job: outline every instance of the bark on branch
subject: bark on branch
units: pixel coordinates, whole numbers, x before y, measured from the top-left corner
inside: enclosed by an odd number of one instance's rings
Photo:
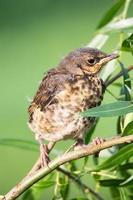
[[[133,135],[128,135],[130,136],[119,137],[107,140],[101,144],[98,145],[90,144],[80,148],[78,151],[76,150],[63,154],[51,161],[48,166],[40,169],[32,174],[25,177],[22,181],[9,191],[6,195],[2,196],[0,196],[0,200],[14,200],[35,183],[60,166],[70,161],[85,157],[86,156],[92,155],[104,149],[106,149],[115,145],[119,145],[120,144],[133,142]]]

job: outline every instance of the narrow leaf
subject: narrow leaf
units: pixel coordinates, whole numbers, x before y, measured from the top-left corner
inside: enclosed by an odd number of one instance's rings
[[[19,139],[0,139],[0,145],[4,145],[14,147],[18,147],[16,148],[27,150],[36,151],[37,152],[38,151],[38,147],[37,143],[31,141]]]
[[[124,78],[124,84],[126,84],[131,89],[131,81],[130,81],[130,76],[127,68],[125,66],[121,61],[118,61],[120,65],[123,74],[123,78]],[[126,82],[126,83],[125,83]]]
[[[88,198],[78,197],[70,199],[71,200],[88,200]]]
[[[131,89],[131,81],[130,80],[128,81],[126,80],[130,78],[129,74],[127,69],[122,62],[119,61],[119,65],[120,64],[123,75],[123,79],[124,87],[122,89],[124,90],[121,91],[121,95],[125,94],[123,95],[125,95],[125,99],[126,101],[130,101],[131,99],[130,91]]]
[[[104,82],[105,80],[105,84],[108,79],[116,69],[117,67],[116,63],[117,61],[116,60],[112,60],[112,61],[107,63],[106,65],[100,73],[100,77],[101,77]]]
[[[127,200],[128,198],[126,192],[124,188],[120,188],[120,200]]]
[[[133,26],[133,18],[126,18],[128,19],[123,19],[119,21],[110,23],[105,26],[100,30],[102,34],[103,33],[107,33],[111,32],[120,31],[132,30]]]
[[[94,132],[98,123],[99,119],[98,119],[95,124],[96,125],[92,126],[88,132],[87,134],[86,132],[85,139],[85,144],[88,144],[89,143]],[[86,156],[86,158],[87,158],[87,157]]]
[[[104,44],[105,44],[109,37],[108,35],[104,34],[97,34],[86,46],[86,47],[90,47],[94,48],[101,49]]]
[[[40,183],[36,183],[33,187],[37,189],[41,189],[48,188],[54,185],[55,183],[55,181],[44,181]]]
[[[129,169],[133,169],[133,163],[128,163],[130,162],[127,163],[120,166],[120,169],[124,171]]]
[[[112,199],[115,200],[120,200],[120,193],[118,187],[113,186],[109,188],[111,193]]]
[[[99,183],[101,186],[109,187],[114,186],[118,186],[126,180],[120,179],[107,179],[105,180],[100,180]]]
[[[100,165],[96,168],[96,171],[107,169],[109,169],[115,167],[116,167],[122,163],[130,158],[133,154],[133,143],[128,145],[127,145],[122,148],[115,154],[106,160]]]
[[[119,184],[122,186],[132,185],[133,183],[133,175],[128,178],[128,179],[121,183]]]
[[[125,2],[125,0],[117,0],[115,4],[113,4],[113,5],[105,14],[99,23],[97,27],[97,29],[101,28],[102,27],[112,20],[115,15],[120,9],[124,4]]]
[[[129,79],[124,80],[126,81],[130,81],[128,80],[133,81],[133,78],[129,78]]]
[[[121,50],[124,51],[132,52],[133,54],[133,32],[131,35],[122,42]]]
[[[98,107],[92,108],[86,111],[81,113],[82,116],[87,117],[108,117],[121,116],[126,114],[129,113],[133,112],[133,103],[129,101],[120,101],[112,103],[99,106]]]
[[[33,194],[32,189],[28,189],[24,194],[22,198],[22,200],[30,200],[28,199],[32,200],[35,200],[36,199]]]
[[[129,135],[133,134],[133,121],[132,121],[129,123],[128,124],[125,128],[122,134],[122,136]]]

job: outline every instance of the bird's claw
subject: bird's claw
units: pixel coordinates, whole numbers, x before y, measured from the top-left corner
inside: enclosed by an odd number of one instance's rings
[[[102,138],[96,137],[97,138],[93,139],[92,144],[97,145],[99,145],[106,141],[106,140]],[[95,157],[99,157],[99,155],[100,151],[96,153],[95,156]]]
[[[106,140],[102,138],[96,137],[97,138],[93,139],[92,143],[95,145],[99,145],[106,141]]]
[[[40,149],[41,163],[41,167],[49,166],[48,165],[48,164],[50,161],[48,153],[48,150],[47,145],[43,144],[40,144]]]

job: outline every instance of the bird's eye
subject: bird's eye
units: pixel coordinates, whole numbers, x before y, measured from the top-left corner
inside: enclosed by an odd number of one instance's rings
[[[94,65],[96,63],[96,59],[90,58],[92,59],[89,59],[87,60],[89,65]]]

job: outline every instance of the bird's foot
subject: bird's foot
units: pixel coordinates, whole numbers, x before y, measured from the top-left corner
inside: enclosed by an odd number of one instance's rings
[[[106,141],[106,140],[102,138],[96,137],[97,138],[93,139],[92,143],[95,145],[97,145],[101,144]]]
[[[46,144],[40,144],[40,151],[41,163],[41,167],[49,166],[48,165],[48,164],[50,161],[48,153],[48,149]]]
[[[106,140],[102,138],[96,137],[97,138],[93,139],[92,144],[97,145],[99,145],[106,141]],[[99,153],[101,152],[97,152],[95,155],[95,157],[99,157]]]

